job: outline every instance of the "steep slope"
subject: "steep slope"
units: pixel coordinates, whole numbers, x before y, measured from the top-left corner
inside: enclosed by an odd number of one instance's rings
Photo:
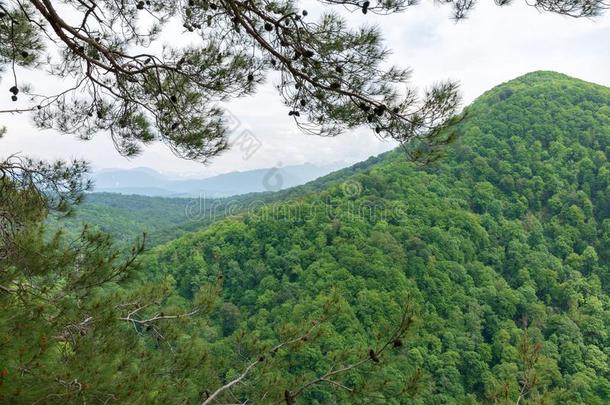
[[[372,386],[375,398],[353,395],[329,383],[311,386],[301,403],[489,403],[507,398],[515,402],[521,393],[551,403],[603,404],[610,402],[610,163],[610,89],[550,72],[534,72],[499,86],[481,96],[469,109],[469,117],[455,128],[461,137],[442,160],[426,168],[410,164],[398,150],[357,172],[328,178],[308,187],[312,193],[283,194],[290,199],[231,217],[156,249],[145,261],[148,271],[172,274],[182,294],[189,298],[197,285],[224,275],[224,305],[218,320],[218,339],[245,331],[262,339],[273,339],[286,324],[294,327],[321,314],[322,303],[332,297],[336,314],[323,322],[323,334],[300,350],[286,355],[286,369],[265,370],[270,398],[366,353],[387,331],[387,325],[398,317],[405,294],[418,309],[418,326],[401,347],[383,356],[384,367],[368,366],[351,371],[339,381],[348,387]],[[241,355],[227,346],[226,355],[237,363]],[[535,386],[527,387],[535,372]]]

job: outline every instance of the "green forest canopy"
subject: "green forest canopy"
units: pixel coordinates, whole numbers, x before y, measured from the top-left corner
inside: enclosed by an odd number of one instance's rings
[[[321,300],[337,293],[339,310],[320,341],[289,358],[289,369],[273,371],[282,386],[290,386],[291,379],[330,368],[347,350],[366,351],[389,320],[396,317],[406,292],[419,308],[419,326],[400,350],[387,357],[391,365],[372,378],[368,369],[349,376],[349,383],[377,383],[384,403],[407,402],[401,389],[419,367],[425,377],[416,397],[423,403],[453,403],[486,402],[502,397],[504,389],[516,400],[524,364],[519,352],[525,327],[530,338],[543,346],[535,367],[540,381],[535,393],[553,403],[608,403],[610,399],[610,163],[610,89],[551,72],[533,72],[488,91],[468,109],[469,117],[455,129],[461,134],[459,142],[447,151],[447,156],[431,166],[421,167],[407,163],[399,150],[342,183],[330,184],[326,189],[219,222],[154,250],[145,260],[147,271],[172,274],[181,295],[189,298],[200,283],[225,275],[219,339],[243,330],[271,340],[282,323],[298,323],[318,312]],[[306,394],[304,403],[350,402],[349,394],[321,384]]]
[[[141,261],[140,283],[113,285],[75,301],[91,311],[108,302],[128,302],[146,294],[158,298],[154,311],[171,315],[195,306],[210,306],[212,315],[160,324],[122,322],[122,328],[112,329],[104,323],[87,323],[82,336],[48,350],[48,334],[42,326],[26,329],[7,314],[0,315],[0,362],[8,365],[0,383],[0,397],[30,402],[55,392],[64,395],[46,400],[100,401],[111,396],[122,402],[200,402],[223,384],[238,377],[255,358],[261,360],[245,381],[220,394],[219,403],[249,400],[253,403],[291,403],[292,394],[334,368],[358,362],[390,335],[407,302],[415,321],[407,336],[379,355],[380,364],[373,360],[332,379],[308,386],[295,401],[299,403],[451,403],[530,402],[604,404],[610,402],[610,89],[551,72],[533,72],[488,91],[469,107],[466,119],[449,129],[460,136],[442,159],[425,166],[407,162],[401,149],[296,189],[269,196],[265,207],[238,213],[152,249]],[[260,357],[264,350],[313,329],[292,347]],[[15,372],[29,352],[37,352],[29,366],[37,372]],[[101,263],[102,274],[108,271],[104,250],[94,250],[92,264]],[[201,303],[220,283],[218,302]],[[115,320],[118,304],[98,316]],[[61,304],[73,309],[67,298]]]

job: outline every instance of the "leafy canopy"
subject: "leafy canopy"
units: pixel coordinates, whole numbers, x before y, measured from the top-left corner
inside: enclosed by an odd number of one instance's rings
[[[606,404],[610,399],[610,288],[610,163],[610,89],[549,72],[534,72],[489,91],[471,106],[467,118],[451,129],[461,133],[461,141],[446,150],[447,158],[425,167],[406,162],[401,153],[392,152],[298,188],[270,196],[268,205],[233,216],[153,249],[137,266],[141,245],[123,254],[114,248],[109,237],[86,228],[68,237],[60,232],[46,237],[42,220],[48,209],[23,170],[37,169],[37,162],[14,161],[3,170],[0,211],[20,214],[0,229],[11,231],[0,239],[0,308],[0,367],[0,402],[80,403],[113,401],[123,403],[350,403],[543,403]],[[149,199],[145,214],[153,225],[172,208],[184,211],[164,199]],[[79,183],[62,183],[63,176],[45,176],[67,199],[83,186]],[[98,215],[99,227],[116,227],[109,215]],[[96,201],[113,207],[119,200],[103,195]],[[129,198],[122,205],[144,205],[146,199]],[[246,209],[256,197],[243,196]]]
[[[468,117],[455,128],[461,135],[460,141],[448,148],[446,158],[424,168],[405,161],[398,151],[386,154],[372,163],[339,172],[302,188],[286,201],[277,201],[219,222],[154,249],[143,262],[150,271],[173,275],[180,295],[191,298],[200,284],[224,275],[223,304],[217,327],[229,341],[255,336],[264,341],[287,325],[296,325],[318,310],[326,297],[336,296],[334,317],[324,324],[323,334],[300,350],[285,353],[288,368],[264,368],[223,396],[221,402],[280,402],[284,391],[296,392],[303,383],[346,364],[373,346],[398,311],[405,291],[417,309],[417,326],[398,347],[380,356],[382,367],[370,364],[310,388],[297,403],[424,403],[542,403],[607,404],[610,400],[610,271],[610,118],[610,89],[549,72],[534,72],[492,89],[470,106]],[[228,352],[226,356],[240,358],[242,353]]]

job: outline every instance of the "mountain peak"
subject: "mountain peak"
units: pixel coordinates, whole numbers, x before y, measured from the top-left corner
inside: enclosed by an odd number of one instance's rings
[[[552,98],[566,102],[569,98],[571,103],[576,103],[578,98],[586,93],[591,95],[596,94],[602,97],[600,93],[607,93],[607,87],[599,84],[589,82],[569,76],[565,74],[552,71],[541,71],[530,72],[503,83],[489,90],[476,99],[470,108],[475,109],[481,106],[489,106],[498,103],[502,103],[509,100],[513,101],[512,95],[518,93],[522,95],[527,94],[535,98]]]
[[[553,71],[540,70],[527,73],[494,87],[491,91],[495,89],[518,85],[537,86],[546,86],[550,84],[560,83],[578,85],[586,85],[603,87],[605,86],[599,84],[590,82],[570,76],[566,74]]]
[[[532,71],[517,77],[510,81],[531,82],[543,82],[551,80],[557,80],[568,79],[579,80],[565,74],[553,71],[541,70],[536,71]]]

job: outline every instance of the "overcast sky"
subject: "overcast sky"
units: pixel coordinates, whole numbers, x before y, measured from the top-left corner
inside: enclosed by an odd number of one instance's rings
[[[427,1],[403,13],[391,16],[363,15],[357,11],[348,17],[354,25],[375,24],[381,27],[389,48],[393,49],[391,60],[394,64],[412,67],[414,71],[412,83],[421,89],[443,79],[459,79],[465,103],[469,103],[487,89],[528,72],[536,70],[552,70],[610,87],[610,13],[595,19],[576,19],[543,13],[520,2],[505,8],[496,7],[491,1],[479,4],[466,20],[456,23],[450,19],[450,8]],[[206,166],[176,158],[162,145],[152,145],[136,158],[126,159],[116,152],[106,135],[100,133],[94,140],[85,142],[48,131],[42,132],[32,126],[28,115],[0,116],[0,124],[8,127],[8,133],[0,142],[0,157],[16,152],[45,159],[66,158],[83,158],[91,162],[95,168],[126,168],[142,166],[154,168],[159,171],[204,176],[225,172],[308,162],[323,164],[341,161],[356,162],[394,147],[393,143],[379,140],[368,130],[357,130],[332,139],[304,135],[298,132],[269,82],[257,95],[230,103],[229,109],[241,122],[240,129],[248,129],[261,141],[262,147],[246,160],[238,148],[225,153]],[[320,7],[308,2],[304,5],[312,17]],[[7,91],[0,103],[0,107],[6,107]],[[7,83],[0,83],[2,89]]]

